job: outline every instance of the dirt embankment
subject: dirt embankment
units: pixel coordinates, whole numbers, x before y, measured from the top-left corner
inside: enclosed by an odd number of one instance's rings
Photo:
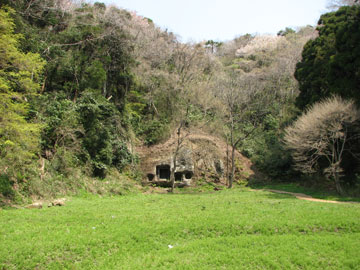
[[[181,146],[191,149],[192,157],[192,161],[194,165],[194,182],[195,184],[197,179],[204,179],[207,181],[213,181],[220,184],[226,184],[226,175],[230,167],[231,148],[223,139],[200,130],[192,129],[190,130],[183,130],[181,136],[182,141]],[[154,172],[154,166],[159,163],[165,160],[170,161],[178,143],[178,135],[174,132],[170,138],[164,142],[153,146],[138,146],[136,150],[140,158],[141,169],[143,172],[145,181],[147,173]],[[254,177],[259,174],[254,167],[251,161],[236,150],[235,156],[236,160],[236,181],[246,180]],[[221,175],[219,178],[219,166],[221,167]],[[219,165],[219,160],[221,164]]]

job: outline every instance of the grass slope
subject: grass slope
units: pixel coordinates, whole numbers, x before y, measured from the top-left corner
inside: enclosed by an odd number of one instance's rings
[[[236,190],[226,191],[205,194],[145,195],[100,198],[93,196],[86,198],[74,198],[64,207],[42,209],[0,210],[0,269],[356,269],[360,264],[360,204],[331,204],[301,201],[291,196],[260,191]]]

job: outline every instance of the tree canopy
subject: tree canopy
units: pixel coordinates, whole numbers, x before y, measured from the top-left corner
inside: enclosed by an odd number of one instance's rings
[[[338,11],[325,14],[320,17],[317,29],[320,35],[315,39],[309,41],[305,46],[302,55],[302,60],[296,66],[295,76],[299,83],[300,93],[296,101],[297,106],[302,109],[324,98],[335,94],[345,98],[353,98],[359,106],[360,103],[360,7],[356,5],[349,7],[341,7]]]
[[[60,187],[70,188],[69,181],[78,188],[82,178],[95,180],[99,190],[109,189],[108,180],[115,175],[119,186],[119,179],[142,178],[136,150],[138,145],[149,146],[169,138],[174,130],[183,135],[192,129],[216,135],[231,145],[232,155],[226,154],[227,176],[231,175],[229,183],[241,181],[241,167],[234,154],[237,149],[248,157],[258,169],[272,177],[285,178],[295,173],[291,168],[292,160],[282,141],[284,130],[300,112],[295,103],[302,109],[323,98],[334,94],[353,98],[359,103],[360,45],[359,6],[344,7],[335,12],[323,15],[319,21],[318,36],[313,26],[292,29],[287,27],[276,35],[243,35],[225,42],[211,40],[195,43],[182,43],[175,34],[157,26],[149,19],[123,9],[97,2],[62,0],[4,0],[0,4],[0,197],[11,189],[26,194],[45,194]],[[2,186],[10,187],[3,191]]]
[[[40,89],[40,79],[42,74],[45,61],[41,59],[39,54],[30,53],[25,53],[20,50],[20,42],[23,37],[21,34],[14,34],[15,25],[12,18],[15,11],[7,6],[0,9],[0,118],[0,170],[11,173],[16,172],[21,175],[24,174],[25,165],[29,163],[36,155],[38,151],[40,127],[38,124],[27,121],[29,114],[29,105],[28,100],[32,95],[36,95]]]

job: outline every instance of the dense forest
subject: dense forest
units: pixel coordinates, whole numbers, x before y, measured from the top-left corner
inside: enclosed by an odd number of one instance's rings
[[[180,127],[201,129],[223,139],[233,151],[238,150],[250,160],[268,181],[296,181],[335,189],[340,193],[352,192],[354,196],[359,193],[360,178],[359,174],[360,96],[360,7],[354,2],[322,15],[316,28],[311,26],[283,29],[276,35],[241,35],[230,41],[206,41],[198,43],[182,43],[174,33],[161,29],[151,20],[115,6],[98,3],[77,3],[70,0],[5,0],[0,3],[0,197],[2,203],[13,201],[20,203],[32,197],[54,197],[60,194],[75,193],[82,190],[102,194],[106,193],[121,194],[135,190],[142,178],[136,146],[156,144],[166,139]],[[227,176],[232,186],[235,169]]]

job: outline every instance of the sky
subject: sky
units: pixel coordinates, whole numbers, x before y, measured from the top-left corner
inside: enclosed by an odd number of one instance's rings
[[[183,42],[209,40],[226,41],[247,33],[252,34],[275,34],[286,27],[296,27],[308,25],[316,25],[321,14],[327,12],[326,5],[327,0],[102,0],[108,4],[112,3],[121,8],[134,11],[139,15],[152,19],[157,26],[172,32],[180,36]]]

